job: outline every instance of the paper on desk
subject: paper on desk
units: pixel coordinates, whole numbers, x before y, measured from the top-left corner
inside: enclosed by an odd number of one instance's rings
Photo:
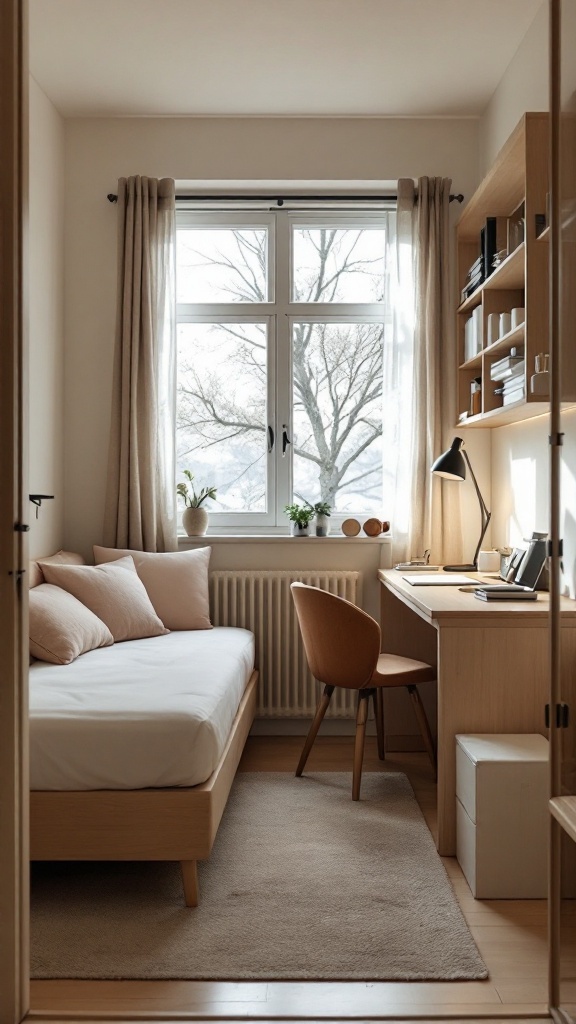
[[[458,586],[465,584],[470,584],[476,582],[473,577],[466,576],[458,574],[442,573],[437,574],[427,574],[417,575],[413,574],[402,576],[402,578],[412,585],[421,586],[439,585]]]

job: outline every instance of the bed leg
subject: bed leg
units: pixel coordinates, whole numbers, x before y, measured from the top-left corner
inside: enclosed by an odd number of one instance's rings
[[[193,860],[189,861],[180,861],[181,867],[186,907],[197,907],[199,898],[197,867],[197,861]]]

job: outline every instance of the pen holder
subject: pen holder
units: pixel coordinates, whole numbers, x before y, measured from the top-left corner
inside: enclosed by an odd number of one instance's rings
[[[498,572],[500,568],[500,553],[495,550],[481,550],[478,555],[478,570],[481,572]]]

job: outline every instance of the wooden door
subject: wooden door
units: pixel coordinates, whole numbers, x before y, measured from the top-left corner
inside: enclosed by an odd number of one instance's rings
[[[2,0],[0,7],[0,137],[3,143],[0,164],[0,375],[0,949],[0,1024],[16,1024],[28,1010],[28,877],[27,822],[28,807],[27,762],[27,670],[28,660],[26,588],[20,571],[27,566],[27,534],[20,529],[28,512],[25,458],[26,410],[25,406],[24,283],[25,244],[24,239],[27,199],[26,155],[27,127],[26,6],[18,0]]]
[[[551,778],[550,915],[550,1006],[555,1021],[576,1022],[576,650],[573,643],[560,644],[561,629],[554,605],[561,590],[576,598],[576,416],[573,406],[576,396],[576,0],[551,0],[551,199],[550,214],[551,310],[551,533],[553,552],[551,572],[552,638],[551,661]]]

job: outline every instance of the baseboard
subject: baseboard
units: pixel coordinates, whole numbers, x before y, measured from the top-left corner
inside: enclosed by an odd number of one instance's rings
[[[310,728],[310,719],[274,719],[256,718],[249,734],[253,736],[305,736]],[[420,751],[424,749],[420,735],[386,735],[386,749],[391,752],[398,751]],[[320,730],[319,736],[353,736],[355,731],[355,722],[350,719],[325,719]],[[368,721],[366,733],[370,736],[375,736],[375,721]]]

